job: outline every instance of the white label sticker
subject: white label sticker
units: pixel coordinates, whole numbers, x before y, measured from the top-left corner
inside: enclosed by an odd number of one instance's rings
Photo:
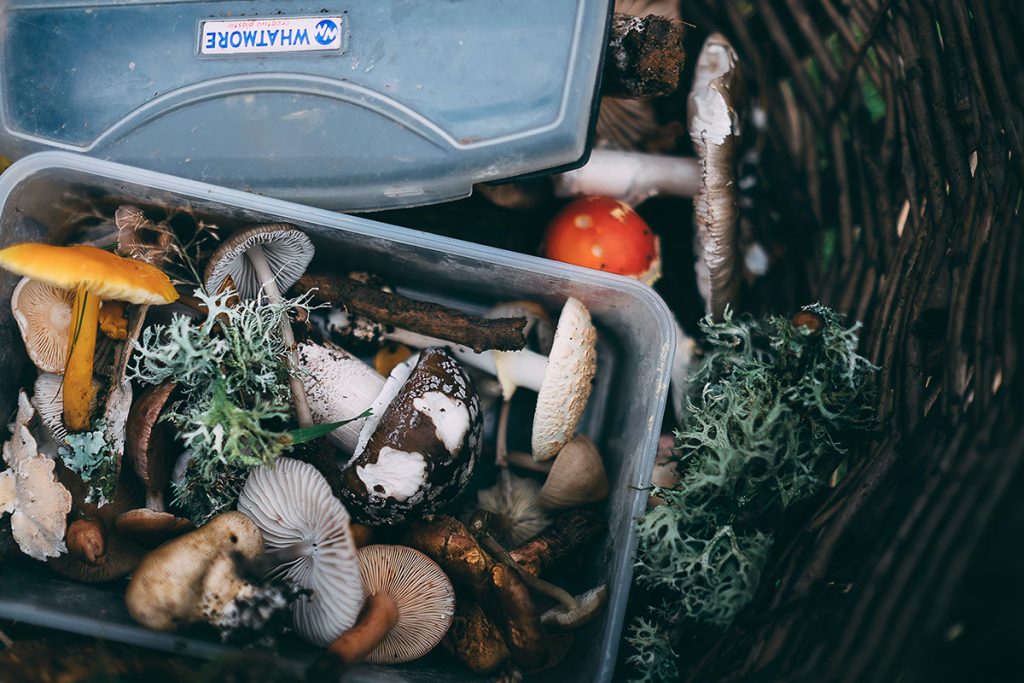
[[[317,16],[313,17],[204,21],[200,28],[200,55],[221,55],[310,51],[340,50],[342,46],[342,18],[338,16]]]

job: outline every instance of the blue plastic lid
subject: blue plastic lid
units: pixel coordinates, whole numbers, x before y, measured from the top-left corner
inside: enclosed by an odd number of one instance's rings
[[[356,211],[425,204],[467,196],[473,183],[503,179],[582,162],[597,88],[611,0],[455,0],[368,0],[317,4],[277,1],[0,0],[0,153],[13,159],[44,149],[71,150],[140,167],[329,208]]]

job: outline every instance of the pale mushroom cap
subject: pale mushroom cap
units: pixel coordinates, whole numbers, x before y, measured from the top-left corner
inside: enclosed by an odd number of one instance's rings
[[[303,378],[313,418],[316,423],[326,423],[344,420],[353,420],[330,433],[331,440],[349,455],[354,453],[365,418],[360,420],[353,419],[369,408],[384,387],[385,379],[372,368],[340,347],[303,342],[296,349],[300,369],[307,371]]]
[[[566,444],[554,460],[551,470],[539,494],[539,502],[548,509],[567,509],[603,500],[609,493],[609,483],[602,459],[595,445],[587,436],[579,434]]]
[[[252,519],[262,531],[266,547],[271,550],[305,545],[298,559],[278,567],[274,572],[314,592],[310,598],[296,602],[293,608],[295,629],[301,637],[319,646],[326,646],[356,623],[362,604],[359,562],[350,532],[350,518],[347,510],[334,496],[324,478],[312,465],[290,458],[281,458],[272,466],[261,466],[251,472],[240,495],[238,509]]]
[[[62,376],[57,374],[41,372],[34,383],[32,403],[40,418],[55,442],[59,445],[63,445],[68,435],[63,419],[63,395]],[[93,403],[90,410],[94,408],[100,394],[101,385],[99,381],[94,378],[93,383]]]
[[[479,508],[493,513],[497,518],[497,534],[502,543],[508,547],[515,547],[532,538],[549,526],[551,521],[540,503],[541,484],[531,479],[510,474],[507,487],[500,481],[490,488],[478,490],[477,497]]]
[[[560,316],[546,370],[538,396],[532,433],[532,452],[535,459],[541,461],[553,458],[573,436],[588,402],[596,369],[596,332],[587,309],[578,299],[571,297],[565,303]]]
[[[569,610],[563,605],[559,605],[545,612],[541,617],[541,623],[550,628],[567,630],[581,627],[598,615],[607,601],[608,591],[606,583],[575,597],[578,603],[577,609]]]
[[[412,661],[426,654],[442,641],[451,624],[455,608],[455,597],[452,583],[440,567],[424,554],[412,548],[396,545],[370,545],[359,550],[359,557],[364,595],[387,594],[396,602],[399,614],[397,623],[378,646],[365,657],[369,663],[392,664]]]
[[[178,295],[168,277],[160,269],[138,260],[128,259],[94,247],[83,245],[57,246],[38,243],[22,243],[0,250],[0,266],[14,273],[47,283],[55,287],[72,290],[82,288],[104,300],[114,300],[137,304],[161,305],[175,301]]]
[[[69,335],[72,316],[74,293],[27,277],[21,280],[14,290],[11,301],[12,312],[21,333],[28,355],[40,371],[50,373],[62,373],[67,359]]]
[[[740,269],[735,264],[738,251],[737,242],[738,202],[735,161],[737,142],[739,135],[739,120],[734,101],[739,82],[736,53],[723,35],[715,33],[707,38],[697,60],[693,85],[688,98],[688,116],[689,130],[700,165],[701,186],[694,196],[694,219],[696,226],[694,242],[698,288],[705,301],[708,313],[720,318],[725,307],[735,296],[738,290]]]
[[[273,273],[279,290],[283,292],[292,286],[304,273],[314,255],[313,242],[302,232],[289,224],[269,224],[237,232],[224,241],[211,257],[205,275],[206,291],[213,293],[219,292],[226,278],[230,276],[242,298],[250,299],[258,296],[262,285],[254,269],[245,255],[250,248],[257,245],[261,247]]]

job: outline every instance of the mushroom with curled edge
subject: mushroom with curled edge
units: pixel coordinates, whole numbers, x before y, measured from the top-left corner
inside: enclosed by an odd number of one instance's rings
[[[62,247],[36,243],[23,243],[0,250],[0,266],[14,273],[41,281],[55,287],[76,292],[69,333],[69,354],[64,372],[64,402],[65,424],[70,431],[84,431],[90,426],[89,408],[92,398],[93,363],[96,341],[100,303],[103,299],[139,304],[166,304],[176,300],[178,295],[167,276],[157,268],[144,262],[124,258],[94,247],[75,245]]]
[[[30,359],[42,373],[63,374],[67,360],[74,296],[73,292],[25,277],[21,279],[15,288],[11,300],[11,309]]]
[[[563,447],[553,462],[552,467],[538,495],[540,505],[550,510],[569,509],[600,501],[606,498],[609,492],[609,484],[601,456],[594,443],[585,435],[579,434]]]
[[[146,555],[133,574],[125,595],[125,603],[131,616],[145,627],[160,631],[171,631],[199,621],[218,625],[231,616],[233,603],[253,592],[255,587],[240,575],[238,562],[255,562],[263,552],[263,539],[257,526],[241,512],[226,512],[216,516],[203,527],[168,542]]]
[[[498,377],[505,397],[509,399],[517,387],[539,392],[531,439],[533,457],[540,461],[552,458],[573,435],[588,402],[596,369],[596,332],[589,312],[580,300],[570,296],[563,306],[555,332],[551,353],[547,356],[528,350],[498,353],[493,352],[477,353],[466,347],[448,344],[442,340],[399,330],[388,333],[389,338],[420,348],[436,345],[447,347],[461,361]]]
[[[443,349],[425,349],[395,368],[371,407],[371,415],[364,421],[354,456],[343,469],[344,487],[341,498],[356,519],[371,526],[397,524],[415,516],[430,514],[459,495],[468,484],[481,450],[482,417],[479,398],[470,378],[458,362]]]
[[[296,602],[292,607],[295,630],[303,639],[324,647],[355,624],[363,603],[360,586],[360,567],[352,536],[348,511],[333,495],[325,479],[312,465],[290,458],[280,458],[272,465],[258,467],[251,472],[239,496],[238,509],[253,521],[261,531],[267,548],[266,561],[272,566],[271,575],[279,575],[313,593],[308,599]]]
[[[740,131],[737,103],[742,85],[736,53],[726,38],[717,32],[707,38],[697,59],[694,80],[688,99],[687,117],[690,135],[699,160],[701,185],[694,197],[695,245],[698,288],[705,301],[708,314],[720,319],[726,307],[737,295],[741,270],[736,264],[737,256],[738,196],[736,160]]]
[[[363,418],[351,419],[364,413],[373,403],[385,385],[385,379],[371,367],[340,347],[330,344],[319,345],[304,341],[296,349],[298,367],[305,371],[302,378],[306,391],[312,416],[316,423],[328,423],[346,420],[350,421],[332,431],[328,436],[329,440],[347,455],[353,454],[358,443],[360,431],[364,422]]]
[[[206,290],[212,294],[220,292],[228,278],[236,286],[239,296],[245,299],[253,299],[264,295],[271,303],[282,304],[282,293],[299,280],[313,258],[314,248],[310,239],[296,227],[286,224],[270,224],[255,227],[237,232],[223,242],[211,256],[205,274]],[[295,340],[289,319],[282,318],[280,331],[286,350],[290,373],[289,381],[298,424],[303,428],[314,425],[304,385],[298,371],[299,366],[295,351]]]
[[[553,218],[545,232],[542,254],[551,259],[635,278],[652,286],[661,276],[660,241],[647,224],[628,204],[610,197],[590,196],[572,202]]]
[[[366,608],[356,625],[340,636],[330,646],[327,651],[347,665],[362,661],[381,664],[395,664],[409,662],[424,656],[440,643],[451,625],[455,607],[455,595],[451,581],[438,564],[416,549],[399,545],[369,545],[359,550],[359,561]]]
[[[72,507],[72,495],[54,476],[56,462],[39,452],[29,425],[36,413],[24,391],[19,394],[17,412],[11,428],[11,438],[2,446],[3,459],[8,468],[0,473],[0,516],[10,512],[10,525],[13,538],[23,553],[35,559],[42,561],[65,553],[66,518]]]

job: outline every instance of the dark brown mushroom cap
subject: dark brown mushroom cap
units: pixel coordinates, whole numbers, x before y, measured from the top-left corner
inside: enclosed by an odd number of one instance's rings
[[[166,425],[158,420],[160,415],[176,387],[176,383],[167,383],[147,388],[132,405],[127,419],[125,449],[133,469],[147,488],[148,493],[147,498],[159,497],[170,482],[170,472],[174,459],[170,449],[172,439],[170,431]]]
[[[120,536],[112,535],[107,538],[106,553],[97,564],[91,564],[70,554],[50,559],[46,563],[58,574],[77,581],[91,583],[111,581],[126,576],[138,566],[145,554],[145,550],[140,546]]]
[[[172,538],[176,537],[194,529],[194,525],[190,520],[178,517],[168,512],[157,511],[145,508],[130,510],[118,516],[113,523],[116,533],[134,542],[147,547],[154,547]]]
[[[348,464],[343,472],[345,487],[341,497],[357,521],[371,525],[399,524],[411,517],[432,513],[459,495],[469,482],[481,448],[482,417],[479,398],[470,378],[461,366],[447,351],[440,349],[424,349],[410,375],[375,424],[368,421],[367,428],[373,430],[365,445]]]

